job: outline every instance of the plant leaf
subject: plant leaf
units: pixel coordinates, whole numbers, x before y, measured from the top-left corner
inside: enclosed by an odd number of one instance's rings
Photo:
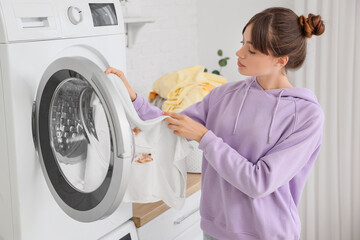
[[[220,72],[217,70],[212,71],[213,75],[214,74],[220,75]]]
[[[226,59],[223,59],[219,60],[219,64],[222,68],[223,67],[227,65],[227,60]]]

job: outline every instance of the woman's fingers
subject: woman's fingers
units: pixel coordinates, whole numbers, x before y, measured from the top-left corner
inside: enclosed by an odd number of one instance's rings
[[[203,135],[207,132],[207,128],[201,124],[193,120],[189,117],[185,115],[172,112],[162,112],[162,115],[169,116],[169,117],[164,118],[164,121],[168,122],[168,128],[172,130],[173,130],[174,134],[179,136],[182,137],[200,142],[201,139]]]
[[[123,72],[120,70],[110,67],[109,68],[105,70],[106,75],[107,74],[112,73],[116,75],[121,78],[121,79],[125,77]]]
[[[136,94],[131,87],[125,76],[125,74],[120,70],[116,69],[112,67],[108,67],[105,71],[106,74],[108,74],[112,73],[119,77],[121,79],[125,86],[127,90],[132,101],[134,101],[135,100],[137,95]]]
[[[106,69],[105,72],[106,74],[110,73],[111,69],[110,67]]]
[[[168,122],[168,128],[171,130],[173,130],[175,135],[181,136],[181,132],[184,130],[183,127],[182,122],[184,118],[184,115],[179,114],[172,112],[162,112],[163,115],[166,115],[170,117],[165,118],[164,121]]]
[[[120,71],[114,68],[110,67],[106,69],[105,72],[106,74],[113,73],[117,73],[115,72]]]
[[[166,115],[171,117],[175,119],[183,119],[184,117],[184,115],[173,112],[162,112],[163,115]]]
[[[105,72],[107,74],[111,73],[112,70],[110,66],[109,68],[106,69]]]
[[[169,124],[178,125],[179,125],[179,120],[178,120],[174,118],[168,117],[163,120],[169,123]]]
[[[169,123],[168,126],[169,129],[174,130],[178,128],[178,126],[174,124]]]

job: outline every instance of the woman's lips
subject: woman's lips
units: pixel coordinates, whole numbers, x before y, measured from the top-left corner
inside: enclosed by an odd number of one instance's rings
[[[241,61],[238,61],[238,66],[241,67],[246,67],[244,65],[239,62]]]

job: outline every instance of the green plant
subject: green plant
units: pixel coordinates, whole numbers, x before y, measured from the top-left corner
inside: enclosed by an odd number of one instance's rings
[[[223,67],[225,67],[227,64],[227,60],[231,59],[228,57],[223,57],[225,58],[221,58],[218,62],[219,66],[220,66],[220,70],[213,70],[212,73],[214,74],[221,75],[220,73]],[[217,52],[218,56],[222,57],[223,56],[223,52],[220,48]],[[204,70],[204,72],[207,72],[208,71],[206,67]]]

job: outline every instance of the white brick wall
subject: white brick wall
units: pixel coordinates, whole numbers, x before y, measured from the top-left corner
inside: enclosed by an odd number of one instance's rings
[[[142,13],[142,17],[153,17],[157,21],[153,23],[148,23],[139,31],[136,42],[133,47],[127,49],[127,77],[132,87],[139,95],[147,98],[150,90],[152,89],[152,84],[160,77],[167,73],[181,69],[190,66],[199,64],[198,47],[198,29],[197,0],[128,0],[131,1],[137,1]]]

